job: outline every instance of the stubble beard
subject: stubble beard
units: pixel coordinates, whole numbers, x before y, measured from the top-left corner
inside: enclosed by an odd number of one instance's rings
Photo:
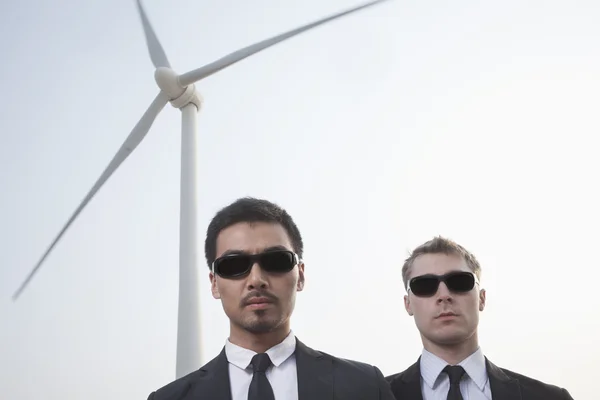
[[[267,314],[268,314],[268,310],[257,310],[253,312],[252,317],[242,323],[242,328],[247,331],[254,334],[263,334],[271,332],[275,330],[282,325],[283,321],[279,318],[269,318]]]

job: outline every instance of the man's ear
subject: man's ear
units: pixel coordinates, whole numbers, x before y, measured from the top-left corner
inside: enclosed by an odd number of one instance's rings
[[[481,289],[479,292],[479,311],[483,311],[485,307],[486,301],[486,291],[485,289]]]
[[[408,295],[405,295],[404,298],[404,302],[405,308],[409,316],[413,316],[413,312],[411,306],[410,300]]]
[[[299,273],[299,278],[297,284],[297,291],[299,292],[303,290],[305,282],[305,277],[304,270],[305,266],[303,262],[301,262],[298,267]]]
[[[212,272],[209,273],[209,277],[211,284],[211,291],[214,299],[220,299],[220,293],[217,285],[217,281],[216,277]]]

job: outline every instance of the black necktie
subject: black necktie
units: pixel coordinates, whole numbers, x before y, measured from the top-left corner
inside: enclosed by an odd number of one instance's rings
[[[252,358],[251,363],[254,371],[248,394],[248,400],[275,400],[274,394],[271,386],[266,376],[266,370],[271,365],[271,361],[267,353],[261,353],[256,355]]]
[[[444,368],[443,372],[445,372],[448,374],[450,382],[450,388],[447,396],[447,400],[464,400],[462,395],[460,391],[460,381],[465,372],[462,366],[451,366],[449,365]]]

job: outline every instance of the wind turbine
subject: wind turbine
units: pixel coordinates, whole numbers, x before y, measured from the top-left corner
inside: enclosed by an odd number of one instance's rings
[[[160,90],[148,108],[108,165],[29,274],[13,296],[13,300],[17,299],[70,226],[85,207],[109,178],[143,140],[156,118],[168,102],[182,112],[180,221],[179,289],[176,376],[178,378],[200,367],[202,362],[201,356],[200,303],[198,273],[198,227],[197,144],[197,113],[201,107],[202,100],[195,88],[194,83],[271,46],[318,26],[388,0],[374,0],[313,22],[238,50],[202,67],[180,75],[174,72],[160,43],[148,19],[140,0],[136,0],[151,60],[155,68],[155,80]]]

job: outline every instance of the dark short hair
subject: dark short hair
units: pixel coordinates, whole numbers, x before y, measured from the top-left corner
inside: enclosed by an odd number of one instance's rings
[[[211,221],[207,229],[207,233],[205,243],[205,255],[207,263],[210,268],[216,257],[216,248],[217,238],[221,231],[232,225],[243,222],[251,223],[256,222],[276,223],[281,225],[286,231],[290,239],[294,251],[302,259],[303,247],[303,241],[299,230],[292,218],[285,210],[276,204],[267,200],[250,197],[245,197],[239,199],[218,211]]]
[[[402,269],[402,276],[405,289],[408,283],[408,278],[410,275],[411,269],[416,259],[420,256],[426,254],[440,254],[453,255],[461,257],[464,259],[467,265],[477,277],[479,279],[481,279],[481,266],[476,257],[462,246],[450,239],[441,236],[437,236],[414,249],[408,258],[406,259]]]

